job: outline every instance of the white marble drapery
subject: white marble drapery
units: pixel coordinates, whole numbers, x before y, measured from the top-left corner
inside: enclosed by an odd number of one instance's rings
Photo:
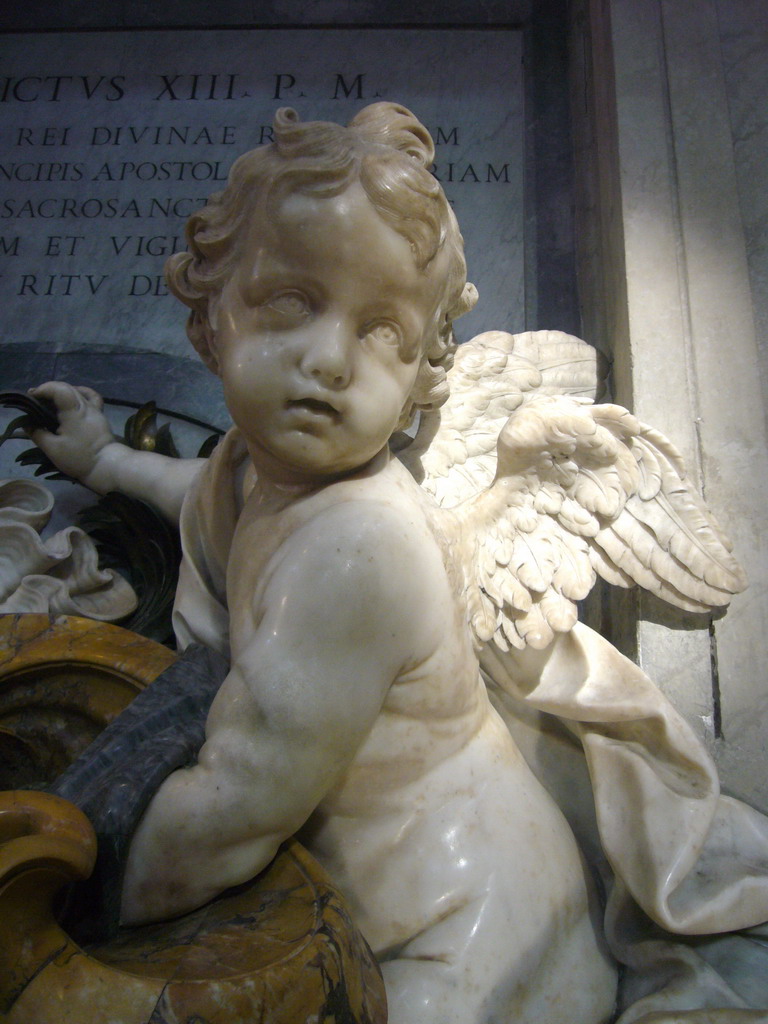
[[[89,536],[76,526],[69,526],[45,538],[41,534],[52,513],[55,498],[36,480],[0,480],[0,613],[21,613],[26,612],[79,615],[103,621],[119,620],[136,608],[136,595],[128,582],[113,570],[99,568],[97,550]]]

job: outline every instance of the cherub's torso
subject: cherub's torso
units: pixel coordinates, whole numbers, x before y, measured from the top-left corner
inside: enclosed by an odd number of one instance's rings
[[[373,476],[354,477],[296,498],[289,493],[264,495],[257,486],[245,504],[233,540],[227,575],[227,598],[230,614],[230,640],[233,659],[258,626],[262,609],[262,596],[276,567],[291,557],[295,538],[327,550],[329,572],[334,572],[334,535],[356,520],[374,515],[382,507],[397,514],[404,530],[415,537],[426,558],[421,571],[432,571],[433,599],[422,620],[412,622],[411,633],[405,640],[413,662],[395,680],[385,700],[384,711],[392,713],[392,722],[379,722],[355,761],[377,763],[378,732],[397,733],[408,720],[408,745],[418,757],[419,770],[412,763],[388,766],[393,775],[386,788],[422,771],[445,756],[441,748],[464,740],[440,739],[439,722],[449,720],[463,723],[450,730],[471,734],[485,704],[477,680],[477,665],[465,623],[458,582],[453,585],[445,569],[444,541],[429,518],[429,501],[397,462],[391,462]],[[323,580],[305,580],[306,589],[316,587],[318,600],[322,600]],[[397,742],[392,735],[381,745],[386,749]],[[360,659],[366,658],[364,640],[360,647]],[[376,608],[370,610],[375,621]]]
[[[262,596],[275,569],[290,557],[294,538],[327,549],[329,572],[334,572],[334,534],[356,520],[374,515],[382,507],[396,514],[404,532],[416,541],[424,560],[412,572],[430,573],[430,601],[419,620],[412,622],[405,642],[410,655],[387,693],[380,716],[363,747],[358,752],[351,775],[376,775],[376,791],[385,800],[387,794],[423,775],[466,743],[488,715],[488,704],[467,625],[460,576],[451,564],[450,539],[440,527],[433,503],[397,461],[392,460],[371,475],[354,476],[305,495],[254,489],[244,506],[233,539],[227,574],[227,599],[230,615],[230,641],[233,660],[258,626],[262,609]],[[346,781],[328,799],[355,813],[355,788]],[[322,600],[323,580],[305,580],[306,589],[316,587],[318,600]],[[370,776],[365,784],[364,804],[370,806]],[[395,750],[409,750],[408,758],[393,756]],[[364,640],[360,646],[360,659],[366,658]],[[378,610],[371,608],[371,617],[375,622]]]
[[[561,814],[530,773],[507,730],[490,705],[470,637],[459,569],[451,563],[450,524],[399,463],[392,461],[372,475],[351,478],[295,500],[252,493],[241,514],[232,544],[227,581],[233,659],[258,627],[261,600],[271,574],[290,554],[292,538],[327,546],[332,566],[335,529],[344,529],[346,517],[371,515],[382,504],[400,516],[403,531],[417,538],[424,560],[412,572],[431,572],[430,600],[407,640],[413,655],[393,678],[376,721],[346,771],[316,809],[300,835],[349,898],[364,933],[379,956],[403,947],[430,926],[456,918],[459,932],[475,928],[465,917],[499,917],[508,948],[525,948],[531,928],[560,929],[565,948],[570,945],[572,932],[588,943],[588,956],[600,962],[586,917],[587,892],[575,843]],[[318,586],[318,600],[322,600],[322,581],[306,580],[306,587]]]

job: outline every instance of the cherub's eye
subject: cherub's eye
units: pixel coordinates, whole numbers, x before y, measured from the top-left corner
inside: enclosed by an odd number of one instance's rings
[[[402,338],[402,334],[398,324],[393,321],[387,320],[379,320],[367,325],[364,329],[363,333],[365,337],[386,346],[397,347],[401,344]]]
[[[263,304],[266,308],[290,318],[304,318],[310,311],[309,303],[306,297],[300,291],[288,290],[273,295]]]

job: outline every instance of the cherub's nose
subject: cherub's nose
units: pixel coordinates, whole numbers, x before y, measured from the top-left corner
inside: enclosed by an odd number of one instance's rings
[[[301,358],[300,367],[305,376],[319,381],[326,387],[337,389],[345,387],[349,383],[351,367],[350,339],[344,325],[338,322],[332,323],[318,323],[318,328],[308,339]]]

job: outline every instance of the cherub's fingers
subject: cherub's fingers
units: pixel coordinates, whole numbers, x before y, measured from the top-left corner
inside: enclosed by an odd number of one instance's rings
[[[77,390],[85,399],[88,404],[100,411],[104,408],[104,399],[97,391],[87,386],[77,386]]]
[[[29,431],[29,435],[35,444],[42,449],[61,472],[88,485],[88,481],[98,461],[101,450],[115,440],[110,427],[101,409],[103,400],[92,389],[75,387],[61,381],[50,381],[31,390],[31,394],[55,405],[59,426],[53,431],[38,427]]]
[[[57,444],[59,437],[58,433],[50,430],[44,426],[39,426],[32,428],[26,428],[27,435],[34,444],[42,448],[49,448],[53,445]]]
[[[29,393],[34,396],[47,398],[54,402],[59,413],[64,413],[81,408],[85,400],[80,390],[65,382],[57,381],[50,381],[29,390]]]

